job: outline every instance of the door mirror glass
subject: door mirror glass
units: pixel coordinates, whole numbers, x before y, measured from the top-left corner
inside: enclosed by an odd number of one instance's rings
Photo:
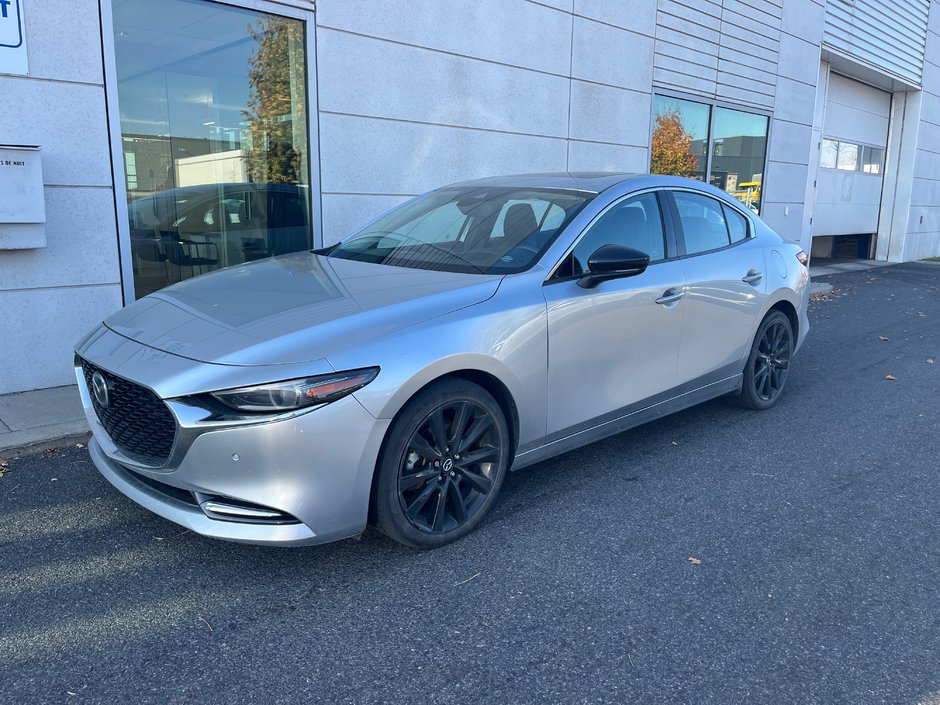
[[[584,288],[592,288],[603,281],[634,276],[640,274],[645,271],[650,261],[649,255],[629,247],[618,245],[606,245],[597,249],[588,259],[588,273],[578,280],[578,284]]]

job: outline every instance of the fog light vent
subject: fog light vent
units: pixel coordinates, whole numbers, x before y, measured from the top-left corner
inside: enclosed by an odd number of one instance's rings
[[[252,503],[220,496],[205,495],[197,492],[200,507],[208,517],[218,520],[245,523],[270,524],[287,524],[300,523],[295,517],[275,509]]]

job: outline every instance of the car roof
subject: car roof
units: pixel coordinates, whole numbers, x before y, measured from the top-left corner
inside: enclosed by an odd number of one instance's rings
[[[490,187],[521,188],[547,188],[570,189],[594,193],[599,193],[615,185],[644,175],[620,172],[555,172],[553,173],[535,173],[487,177],[451,184],[444,188]]]

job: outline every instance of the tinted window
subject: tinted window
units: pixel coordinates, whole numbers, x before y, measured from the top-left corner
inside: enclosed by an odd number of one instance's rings
[[[587,271],[589,256],[602,246],[612,244],[627,246],[648,254],[651,261],[663,260],[665,256],[664,236],[662,221],[657,198],[652,192],[628,199],[613,207],[594,223],[575,246],[567,261],[560,267],[556,276],[563,277],[580,275]]]
[[[471,273],[509,273],[523,271],[532,266],[545,249],[574,216],[595,194],[566,190],[493,187],[471,187],[464,189],[444,189],[419,197],[372,223],[342,242],[330,252],[328,256],[397,266]]]
[[[739,242],[747,238],[748,234],[747,223],[745,217],[727,205],[722,204],[722,206],[730,235],[731,243]]]
[[[711,198],[686,192],[673,192],[683,230],[687,254],[694,254],[724,247],[730,244],[728,229],[720,202]]]

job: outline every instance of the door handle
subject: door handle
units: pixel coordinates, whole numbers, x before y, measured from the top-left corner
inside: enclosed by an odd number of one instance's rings
[[[655,303],[661,305],[669,305],[677,302],[684,296],[684,292],[681,290],[669,289],[661,296],[655,300]]]
[[[759,282],[763,277],[762,273],[755,269],[751,269],[742,279],[743,282],[749,284],[755,284]]]

